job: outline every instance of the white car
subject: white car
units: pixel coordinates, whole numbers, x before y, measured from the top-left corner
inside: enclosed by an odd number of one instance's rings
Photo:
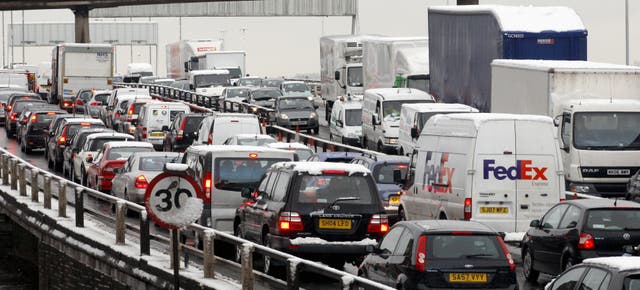
[[[111,194],[124,199],[141,204],[144,203],[144,194],[150,182],[159,174],[163,172],[164,164],[169,163],[179,163],[181,158],[181,154],[176,152],[137,152],[130,155],[123,167],[115,170],[116,175],[112,181]]]
[[[83,146],[73,159],[73,176],[80,177],[81,184],[86,185],[86,171],[90,165],[86,160],[89,157],[95,157],[104,144],[111,141],[133,141],[134,137],[128,134],[113,132],[107,133],[96,133],[88,136]]]
[[[313,150],[304,144],[295,142],[291,143],[279,142],[264,145],[267,147],[295,152],[296,154],[296,161],[301,160],[307,160],[310,156],[314,154]]]

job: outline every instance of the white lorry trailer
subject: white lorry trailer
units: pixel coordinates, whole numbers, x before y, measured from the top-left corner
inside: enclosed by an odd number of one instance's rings
[[[62,104],[64,100],[74,98],[79,89],[85,89],[106,90],[112,88],[114,64],[113,55],[113,47],[108,44],[65,43],[56,45],[53,49],[52,54],[52,84],[50,96],[53,103],[59,102]]]
[[[608,197],[625,195],[629,178],[640,168],[640,87],[640,67],[580,61],[506,60],[492,61],[491,104],[491,112],[502,112],[545,115],[552,117],[558,129],[559,139],[564,167],[563,171],[568,191]]]
[[[152,64],[148,63],[129,63],[127,67],[127,75],[137,75],[141,77],[146,76],[154,76]]]
[[[363,56],[362,60],[363,72],[363,85],[365,90],[372,88],[405,87],[415,88],[427,92],[429,91],[428,84],[429,75],[428,56],[428,42],[426,37],[378,37],[363,40]]]
[[[216,51],[192,57],[190,61],[190,70],[225,70],[229,71],[231,79],[231,83],[234,84],[246,73],[245,66],[246,56],[246,52],[242,51]]]
[[[223,42],[220,40],[212,40],[202,39],[200,40],[183,40],[166,45],[167,69],[167,77],[175,79],[187,79],[192,57],[197,57],[209,53],[221,50],[223,49]]]

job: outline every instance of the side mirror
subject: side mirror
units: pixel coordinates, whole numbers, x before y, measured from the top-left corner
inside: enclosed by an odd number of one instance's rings
[[[334,74],[334,79],[337,81],[339,81],[341,76],[340,71],[335,71]]]
[[[166,126],[162,126],[162,131],[169,131],[169,127],[165,125]]]
[[[540,220],[535,219],[537,220],[532,220],[530,223],[530,227],[537,228],[541,227],[540,226]]]
[[[413,138],[417,138],[419,137],[419,133],[416,127],[412,127],[414,128],[411,128],[411,137]]]
[[[86,160],[86,162],[91,163],[93,163],[94,160],[93,157],[88,157],[84,160]]]
[[[121,172],[121,168],[116,168],[112,171],[116,174],[122,173]]]
[[[378,116],[377,114],[373,114],[372,117],[372,125],[374,126],[378,124],[379,124]]]
[[[556,116],[553,120],[553,122],[554,126],[558,127],[561,123],[563,116],[564,115],[560,115]]]
[[[252,190],[249,188],[243,188],[241,192],[241,197],[247,199],[254,199]]]
[[[402,174],[401,170],[397,169],[396,168],[393,172],[393,180],[395,184],[402,184],[404,183],[402,178]]]
[[[344,125],[342,120],[336,120],[336,126],[339,127],[343,127]]]

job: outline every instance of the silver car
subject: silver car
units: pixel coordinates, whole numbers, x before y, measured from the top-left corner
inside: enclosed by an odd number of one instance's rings
[[[94,118],[98,118],[100,111],[101,107],[105,106],[108,97],[111,93],[111,91],[93,91],[91,97],[88,101],[84,103],[84,112]]]
[[[123,167],[115,170],[116,175],[112,181],[111,194],[117,197],[123,198],[129,201],[135,202],[140,204],[144,204],[144,195],[148,186],[157,175],[163,172],[164,163],[171,163],[180,162],[181,158],[180,153],[174,152],[138,152],[131,155]]]

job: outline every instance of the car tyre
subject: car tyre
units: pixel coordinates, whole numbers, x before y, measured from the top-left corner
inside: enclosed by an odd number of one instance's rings
[[[540,273],[533,268],[533,260],[531,252],[529,248],[525,248],[524,252],[523,261],[523,273],[526,280],[533,283],[537,283],[538,278]]]
[[[242,245],[236,245],[235,248],[234,261],[240,264],[242,259],[241,260],[242,254]],[[238,224],[234,229],[234,236],[244,239],[244,238],[240,229],[241,225],[242,224]]]

